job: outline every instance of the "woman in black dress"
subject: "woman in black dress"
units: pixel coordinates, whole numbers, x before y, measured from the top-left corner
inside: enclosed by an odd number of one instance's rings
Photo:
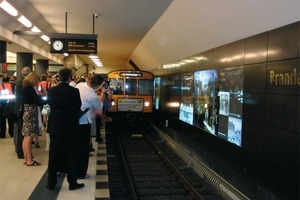
[[[28,166],[37,166],[41,165],[40,163],[34,160],[32,160],[32,151],[31,146],[33,139],[35,135],[39,135],[40,131],[38,116],[39,117],[38,107],[42,105],[42,98],[38,95],[36,89],[35,91],[35,86],[39,83],[40,79],[40,78],[35,72],[31,72],[31,73],[27,75],[23,81],[23,90],[22,88],[23,100],[24,104],[23,105],[24,112],[23,113],[23,121],[22,134],[24,138],[22,145],[24,154],[24,164]]]

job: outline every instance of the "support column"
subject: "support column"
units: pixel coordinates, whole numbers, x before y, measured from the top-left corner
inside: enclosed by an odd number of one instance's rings
[[[26,66],[32,69],[33,71],[33,54],[31,53],[23,53],[19,52],[21,53],[17,53],[17,58],[16,67],[17,77],[18,81],[21,77],[21,69]]]
[[[7,48],[7,42],[5,41],[1,41],[0,39],[0,77],[2,77],[3,73],[3,71],[6,71],[2,69],[7,68],[7,62],[6,58],[7,56],[6,52]]]
[[[47,60],[41,59],[37,59],[36,62],[35,72],[41,77],[42,74],[47,74],[47,71],[49,67],[49,61]]]
[[[7,69],[6,56],[6,42],[4,41],[0,41],[0,83],[3,83],[3,72],[6,70],[2,70],[5,68],[5,65]],[[6,101],[5,101],[1,99],[0,102],[0,138],[5,138],[6,136],[6,128],[7,130],[6,122],[6,118],[3,114],[4,110],[4,108],[6,105]],[[3,87],[2,85],[1,89],[2,91],[2,87]],[[9,128],[11,128],[10,126]]]
[[[6,53],[7,49],[7,42],[5,41],[1,41],[0,39],[0,63],[5,63],[7,62],[6,57],[7,57]]]

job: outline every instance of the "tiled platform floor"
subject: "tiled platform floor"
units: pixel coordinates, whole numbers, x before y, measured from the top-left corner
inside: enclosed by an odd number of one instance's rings
[[[14,149],[13,139],[7,134],[7,138],[0,138],[0,200],[21,200],[30,199],[36,199],[42,200],[47,199],[51,199],[51,191],[45,190],[47,193],[41,192],[38,197],[33,198],[30,196],[34,193],[37,186],[39,183],[40,188],[46,187],[46,183],[42,178],[47,169],[48,157],[48,153],[45,149],[45,144],[46,140],[45,135],[46,134],[44,130],[41,137],[40,135],[40,142],[41,148],[35,148],[33,145],[33,151],[34,159],[41,163],[41,166],[30,167],[23,165],[23,159],[18,159]],[[109,199],[109,194],[108,187],[102,189],[100,188],[96,190],[96,181],[106,185],[108,179],[104,172],[103,176],[102,171],[107,169],[106,164],[106,146],[105,142],[101,143],[98,149],[98,144],[94,142],[96,138],[92,138],[93,142],[93,146],[96,150],[90,158],[88,172],[90,178],[78,180],[78,182],[85,183],[85,187],[83,189],[72,191],[68,191],[68,185],[66,178],[62,177],[63,181],[60,190],[58,188],[56,192],[59,190],[58,197],[53,199],[64,200],[94,200],[95,198],[100,199]],[[104,130],[100,130],[104,137]]]

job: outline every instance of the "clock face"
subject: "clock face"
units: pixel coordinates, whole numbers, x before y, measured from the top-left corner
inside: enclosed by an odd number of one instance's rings
[[[57,40],[53,42],[53,48],[57,51],[59,51],[63,49],[63,42],[59,40]]]

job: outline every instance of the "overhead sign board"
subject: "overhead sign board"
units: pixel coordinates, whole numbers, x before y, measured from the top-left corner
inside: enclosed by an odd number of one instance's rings
[[[97,40],[85,39],[69,39],[55,38],[51,38],[50,43],[50,52],[53,53],[60,53],[79,54],[97,54]]]
[[[74,39],[70,39],[67,44],[68,52],[68,53],[73,54],[97,54],[97,40],[90,40]]]

